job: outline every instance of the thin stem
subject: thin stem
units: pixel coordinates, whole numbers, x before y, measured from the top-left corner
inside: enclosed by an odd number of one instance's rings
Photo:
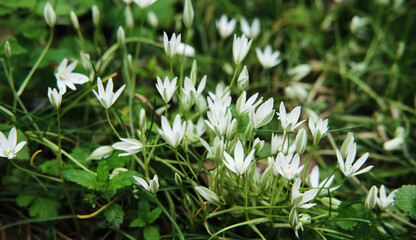
[[[183,86],[184,76],[183,78],[184,72],[184,66],[185,54],[186,46],[188,42],[189,29],[187,29],[185,33],[185,38],[184,45],[185,43],[184,47],[181,57],[180,74],[180,81],[179,85],[180,87]]]
[[[111,128],[118,138],[120,139],[121,137],[116,130],[113,125],[111,121],[109,116],[109,112],[107,108],[106,110],[106,114],[107,120]]]
[[[49,40],[46,46],[29,73],[25,79],[17,92],[17,96],[21,96],[25,88],[29,82],[34,73],[45,56],[52,42],[53,38],[54,28],[52,28],[50,32]]]
[[[10,159],[10,161],[16,168],[20,170],[36,176],[51,180],[52,181],[59,182],[63,182],[63,180],[61,179],[50,176],[45,175],[43,174],[37,173],[21,167],[15,163],[13,159]]]

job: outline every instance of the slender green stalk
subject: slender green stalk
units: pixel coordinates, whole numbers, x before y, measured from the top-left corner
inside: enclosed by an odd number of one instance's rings
[[[112,123],[110,118],[108,109],[106,109],[106,114],[107,120],[111,128],[118,138],[121,138],[121,136],[120,136],[115,128]]]
[[[49,40],[43,51],[39,57],[36,62],[27,76],[24,80],[22,84],[17,92],[17,96],[21,96],[25,88],[29,82],[34,73],[45,56],[53,40],[54,28],[52,28],[50,32]]]
[[[183,234],[181,230],[174,219],[173,218],[166,209],[160,202],[157,198],[156,196],[145,190],[144,192],[146,196],[153,200],[162,210],[162,211],[165,215],[171,222],[173,226],[177,232],[178,236],[179,234],[179,239],[183,240],[185,239]]]
[[[185,43],[184,48],[181,56],[180,75],[179,86],[182,87],[183,85],[184,79],[183,74],[184,76],[184,67],[185,53],[187,42],[188,44],[189,29],[187,29],[185,33],[185,38],[184,45]]]
[[[46,175],[34,172],[27,169],[21,167],[15,163],[13,159],[10,159],[10,161],[13,165],[14,166],[18,169],[22,171],[26,172],[35,176],[41,177],[52,181],[59,182],[63,182],[63,180],[61,179]]]

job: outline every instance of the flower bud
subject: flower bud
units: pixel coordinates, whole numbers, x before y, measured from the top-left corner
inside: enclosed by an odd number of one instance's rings
[[[302,100],[302,101],[306,99],[308,95],[308,91],[303,87],[302,86],[292,85],[293,86],[289,86],[284,89],[285,94],[287,98],[293,99],[297,99]]]
[[[125,172],[129,170],[125,168],[116,168],[109,174],[109,178],[110,180],[117,175],[123,172]]]
[[[54,10],[49,2],[47,2],[44,8],[44,15],[45,21],[48,25],[48,26],[52,28],[55,25],[56,21],[56,15],[54,11]]]
[[[234,137],[237,132],[237,120],[234,118],[230,123],[228,127],[227,128],[226,135],[226,139],[230,140],[231,139]]]
[[[94,4],[92,7],[92,15],[93,23],[95,27],[98,27],[100,23],[100,12],[97,6]]]
[[[184,8],[183,17],[184,24],[186,28],[190,28],[192,25],[194,17],[194,12],[191,0],[185,0]]]
[[[404,138],[405,130],[403,127],[397,127],[395,131],[395,137],[392,139],[387,141],[383,144],[383,148],[388,151],[398,150],[401,149],[404,142]]]
[[[11,49],[9,41],[6,41],[4,45],[4,51],[7,58],[10,58],[12,55]]]
[[[189,207],[194,206],[192,198],[188,195],[190,194],[185,193],[184,200],[184,205]]]
[[[96,149],[88,156],[87,160],[101,160],[102,158],[106,158],[110,157],[114,149],[110,146],[101,146]]]
[[[119,26],[119,27],[117,31],[117,40],[120,47],[124,48],[125,44],[125,34],[124,30],[122,26]]]
[[[219,198],[214,192],[207,188],[202,186],[197,186],[199,187],[195,187],[195,189],[202,197],[203,198],[210,203],[215,204],[219,203]]]
[[[90,59],[90,55],[88,53],[80,52],[81,63],[83,67],[86,71],[91,71],[92,67],[91,61]]]
[[[127,54],[127,64],[128,68],[130,71],[134,71],[134,67],[133,58],[131,54]]]
[[[253,129],[253,124],[250,122],[252,121],[250,121],[245,131],[245,135],[246,139],[250,139],[252,137]]]
[[[192,66],[191,72],[190,73],[190,77],[191,81],[195,87],[196,84],[197,76],[197,64],[196,60],[194,60]]]
[[[134,20],[130,5],[126,5],[125,10],[124,12],[125,16],[126,25],[128,29],[133,29],[134,25]]]
[[[255,154],[256,154],[261,151],[264,146],[264,140],[260,140],[260,138],[256,138],[254,141],[253,145],[253,149],[255,149]]]
[[[59,89],[59,92],[58,90],[54,88],[53,91],[49,86],[48,91],[48,97],[52,105],[55,109],[59,109],[61,105],[63,93],[62,89]]]
[[[306,148],[307,144],[307,134],[306,130],[302,128],[303,129],[300,129],[297,135],[295,140],[296,148],[296,152],[300,155],[302,155],[304,152]]]
[[[288,75],[292,78],[293,81],[298,81],[302,79],[310,73],[312,69],[310,65],[308,64],[302,64],[287,70]]]
[[[341,201],[335,198],[331,197],[332,198],[326,197],[322,197],[320,200],[322,204],[323,204],[327,207],[331,206],[331,209],[336,209],[334,210],[338,209],[338,208],[341,203]]]
[[[217,137],[216,137],[214,141],[214,146],[213,144],[214,150],[215,156],[214,156],[216,161],[221,161],[223,159],[223,155],[225,147],[225,146],[224,142]]]
[[[297,213],[296,208],[292,208],[289,214],[289,223],[293,228],[297,228],[295,227],[297,226],[299,222],[299,218]]]
[[[354,142],[354,138],[353,133],[349,132],[341,147],[341,148],[340,152],[343,158],[345,159],[348,153],[348,149],[350,149],[350,147]]]
[[[73,24],[74,29],[79,30],[80,28],[79,22],[76,14],[74,13],[76,12],[71,11],[70,14],[70,18],[72,26]]]
[[[177,173],[175,173],[175,182],[178,187],[182,187],[182,180],[179,174]]]
[[[367,196],[365,202],[365,208],[368,210],[372,210],[375,206],[377,202],[377,200],[378,188],[374,185],[373,185],[367,194]]]
[[[148,11],[147,18],[148,22],[152,27],[156,29],[158,26],[158,19],[156,15],[153,11]]]
[[[146,112],[144,108],[142,108],[139,113],[139,126],[142,131],[146,131],[147,129],[147,121]]]
[[[249,74],[247,68],[247,66],[244,66],[243,69],[240,74],[237,80],[237,85],[239,90],[243,90],[247,89],[249,82]]]

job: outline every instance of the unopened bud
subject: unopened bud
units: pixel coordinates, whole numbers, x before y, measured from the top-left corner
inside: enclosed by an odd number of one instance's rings
[[[335,198],[331,197],[332,198],[326,197],[322,197],[320,200],[322,203],[323,204],[327,207],[331,206],[331,209],[338,209],[338,208],[341,203],[341,201]]]
[[[92,8],[92,15],[93,23],[95,27],[98,27],[100,23],[100,12],[97,6],[95,5],[93,5]]]
[[[126,5],[124,15],[125,13],[125,19],[127,28],[129,29],[133,29],[134,25],[134,20],[130,5]]]
[[[125,34],[124,30],[122,26],[119,26],[119,27],[117,31],[117,40],[120,47],[124,48],[125,44]]]
[[[9,41],[6,41],[4,45],[4,51],[7,58],[10,58],[12,56],[11,47]]]
[[[264,140],[260,140],[260,138],[256,138],[254,141],[253,145],[253,149],[255,149],[255,154],[256,154],[261,151],[264,146]]]
[[[239,90],[243,90],[247,89],[249,82],[249,74],[246,66],[244,66],[243,69],[240,74],[237,81],[237,85]]]
[[[90,59],[90,55],[88,53],[80,52],[81,63],[83,67],[86,71],[91,71],[92,67],[91,61]]]
[[[252,136],[253,130],[253,126],[251,122],[250,122],[247,127],[245,131],[245,135],[246,139],[250,139]]]
[[[195,187],[195,189],[202,197],[203,198],[210,203],[215,204],[219,203],[219,198],[214,192],[207,188],[202,186],[197,186],[199,187]]]
[[[44,15],[45,21],[48,25],[48,26],[52,28],[55,25],[56,21],[56,15],[54,11],[54,10],[49,2],[47,2],[44,8]]]
[[[151,26],[156,29],[158,26],[158,19],[156,15],[153,11],[148,11],[147,18],[148,21]]]
[[[70,14],[70,19],[73,26],[76,30],[79,30],[80,28],[79,22],[76,14],[74,13],[76,12],[71,11]]]
[[[182,187],[182,179],[178,173],[175,173],[175,182],[178,187]]]
[[[114,149],[110,146],[101,146],[96,149],[88,156],[87,160],[101,160],[103,158],[108,158],[112,153]]]
[[[191,72],[190,74],[190,78],[194,86],[195,86],[197,78],[197,64],[196,60],[194,60],[192,66]]]
[[[350,149],[350,145],[354,144],[354,138],[353,133],[349,132],[341,147],[341,148],[340,152],[343,158],[345,159],[348,153],[348,149]]]
[[[367,194],[367,196],[365,202],[365,208],[368,210],[372,210],[375,206],[377,202],[377,200],[378,188],[374,185],[373,185]]]
[[[142,108],[139,113],[139,126],[142,131],[146,131],[147,129],[147,123],[146,112],[144,108]]]
[[[183,18],[184,24],[186,28],[190,28],[192,25],[194,17],[194,12],[191,0],[185,0],[183,15]]]
[[[302,128],[303,129],[300,129],[297,135],[295,140],[296,148],[296,152],[300,155],[302,155],[304,152],[306,148],[307,144],[307,134],[306,130]]]

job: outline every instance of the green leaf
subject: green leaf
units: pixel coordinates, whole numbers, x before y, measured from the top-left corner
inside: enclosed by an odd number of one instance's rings
[[[59,203],[58,200],[54,199],[37,197],[34,201],[29,210],[29,215],[33,217],[44,218],[49,218],[57,216],[58,214]]]
[[[147,222],[147,219],[150,209],[148,201],[143,200],[138,203],[138,216],[139,216]]]
[[[115,227],[117,227],[123,222],[125,213],[124,212],[119,204],[115,203],[114,203],[109,206],[109,207],[105,209],[104,213],[104,217],[105,215],[107,221],[113,225]]]
[[[144,229],[143,233],[144,237],[145,240],[155,240],[160,239],[160,235],[158,229],[156,227],[152,226],[148,226]]]
[[[408,213],[414,217],[416,217],[416,185],[405,185],[398,189],[398,190],[395,195],[394,202],[395,200],[395,205],[405,212]]]
[[[97,190],[96,177],[95,175],[89,172],[87,172],[83,170],[66,170],[62,172],[64,178],[68,180],[69,181],[74,182],[89,189],[96,190]]]
[[[91,154],[91,150],[87,148],[79,147],[75,147],[71,153],[71,156],[78,160],[79,161],[83,164],[88,166],[89,165],[91,161],[87,160],[89,155]],[[62,57],[56,62],[60,63],[64,57]]]
[[[36,197],[35,195],[27,194],[21,194],[16,198],[16,202],[18,206],[22,207],[26,207],[30,205],[35,198]]]
[[[125,171],[127,172],[122,172],[111,178],[108,184],[108,190],[119,189],[128,186],[132,185],[135,181],[133,177],[134,176],[138,176],[139,174],[135,171]]]
[[[348,220],[347,219],[352,218],[364,218],[365,212],[365,211],[362,206],[365,204],[357,205],[359,204],[353,204],[346,202],[342,202],[338,209],[338,218],[346,219],[347,220],[342,221],[336,221],[337,225],[343,229],[346,230],[350,230],[354,228],[354,227],[358,225],[358,222],[353,220]]]
[[[38,167],[42,173],[48,174],[50,175],[59,176],[59,166],[57,160],[51,160],[42,164]]]
[[[142,227],[146,226],[146,222],[139,216],[139,217],[135,219],[131,222],[129,226],[132,227]]]
[[[98,163],[97,172],[97,178],[96,176],[97,182],[97,187],[100,189],[104,189],[106,188],[109,176],[109,169],[105,161],[101,161]]]
[[[162,209],[158,207],[158,208],[152,210],[148,215],[146,221],[147,219],[147,224],[151,224],[152,223],[159,217],[162,212]]]

